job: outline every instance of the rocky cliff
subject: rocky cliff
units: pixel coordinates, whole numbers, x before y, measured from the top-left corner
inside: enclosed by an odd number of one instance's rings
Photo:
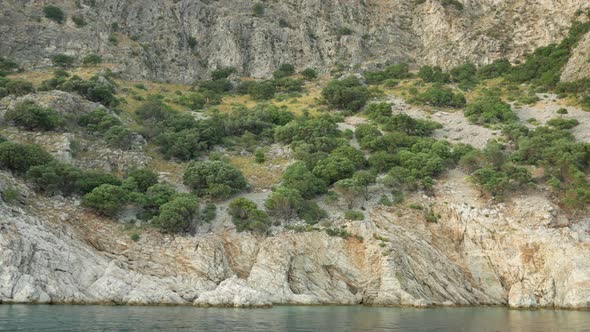
[[[331,237],[321,231],[300,233],[276,229],[274,236],[259,238],[250,234],[234,232],[232,222],[222,218],[201,230],[198,236],[163,236],[157,232],[146,230],[138,242],[131,241],[120,224],[100,219],[80,208],[77,201],[38,197],[23,184],[6,173],[1,174],[0,186],[17,186],[28,206],[0,204],[0,298],[1,302],[161,304],[179,304],[239,306],[266,306],[279,303],[296,304],[359,304],[424,306],[441,305],[509,304],[514,307],[546,307],[585,308],[590,306],[590,221],[586,218],[569,220],[540,193],[529,193],[515,198],[508,204],[495,205],[483,202],[466,182],[462,173],[452,170],[437,187],[434,198],[417,197],[441,215],[439,223],[427,223],[420,212],[411,209],[371,208],[368,221],[349,222],[340,219],[334,222],[357,236],[349,238]]]
[[[17,59],[27,68],[48,66],[51,54],[64,53],[80,57],[90,53],[101,54],[106,61],[117,64],[120,71],[128,78],[188,82],[207,77],[210,70],[225,66],[233,66],[254,77],[267,76],[282,63],[293,63],[298,69],[316,67],[325,71],[339,64],[368,66],[390,62],[409,61],[418,64],[434,64],[446,67],[468,61],[483,64],[500,57],[516,60],[537,47],[558,41],[566,34],[572,20],[576,15],[590,8],[590,3],[583,0],[471,0],[442,2],[438,0],[411,1],[401,0],[329,0],[305,0],[263,1],[257,13],[253,9],[253,2],[248,0],[224,0],[136,1],[102,0],[55,1],[35,0],[23,1],[7,0],[2,3],[0,26],[0,56]],[[42,8],[49,3],[59,5],[68,17],[62,25],[44,17]]]

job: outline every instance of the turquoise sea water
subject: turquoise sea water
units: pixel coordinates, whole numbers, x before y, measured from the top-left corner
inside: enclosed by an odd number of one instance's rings
[[[424,309],[352,306],[279,306],[269,309],[238,309],[175,307],[94,306],[46,305],[0,305],[0,331],[204,331],[467,331],[590,331],[590,311],[540,310],[511,310],[504,308],[489,307],[475,308],[442,308]]]

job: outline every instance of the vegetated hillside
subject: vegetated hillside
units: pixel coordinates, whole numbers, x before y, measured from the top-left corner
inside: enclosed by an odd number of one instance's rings
[[[590,300],[589,219],[585,217],[590,200],[590,143],[587,111],[590,106],[590,79],[560,80],[590,30],[587,14],[582,14],[561,42],[538,48],[516,66],[503,58],[481,67],[468,62],[448,69],[424,65],[415,71],[402,62],[352,75],[343,70],[322,76],[313,67],[300,70],[286,62],[273,69],[272,78],[260,80],[237,76],[237,68],[225,67],[211,71],[211,78],[188,85],[127,80],[111,71],[113,64],[96,53],[80,59],[60,53],[51,56],[53,70],[26,71],[14,59],[0,59],[0,208],[2,235],[0,239],[0,298],[2,302],[161,303],[244,306],[266,306],[275,303],[395,304],[421,306],[431,305],[506,304],[516,307],[548,306],[586,309]],[[49,15],[59,21],[61,16],[55,10]]]
[[[535,48],[560,40],[568,29],[573,19],[590,8],[590,4],[583,0],[552,1],[508,0],[445,1],[437,0],[409,1],[332,1],[306,0],[272,1],[227,0],[221,1],[121,1],[117,0],[37,1],[8,1],[2,2],[0,32],[4,37],[0,42],[0,56],[19,59],[28,68],[48,65],[50,57],[58,52],[80,57],[93,53],[98,54],[125,74],[126,78],[191,83],[197,79],[204,79],[216,68],[235,66],[241,73],[256,77],[267,76],[282,63],[293,63],[298,70],[313,66],[324,72],[343,66],[349,68],[401,62],[415,62],[419,65],[437,65],[447,68],[465,62],[486,64],[504,56],[513,62]]]

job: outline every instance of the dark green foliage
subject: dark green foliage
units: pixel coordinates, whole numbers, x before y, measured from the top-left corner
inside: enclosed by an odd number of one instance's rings
[[[74,23],[78,28],[86,26],[87,24],[85,20],[83,15],[75,15],[71,17],[71,18]]]
[[[312,68],[307,68],[304,70],[300,72],[302,73],[300,73],[305,79],[310,80],[317,78],[318,74],[317,70],[316,70]]]
[[[338,29],[337,27],[336,34],[339,36],[352,35],[354,31],[347,27],[339,27]]]
[[[304,198],[311,198],[319,194],[326,192],[326,185],[324,181],[317,177],[307,169],[304,163],[300,161],[298,161],[288,167],[283,176],[283,186],[294,189],[299,191]]]
[[[477,76],[477,70],[476,66],[470,63],[468,63],[452,68],[450,72],[451,77],[451,81],[458,83],[459,88],[463,90],[469,90],[473,88],[478,83]]]
[[[413,101],[422,104],[426,104],[438,107],[443,107],[460,108],[465,106],[466,102],[465,98],[463,94],[459,92],[455,93],[451,89],[440,86],[433,86],[423,93],[417,95]]]
[[[144,200],[143,205],[146,208],[158,211],[160,207],[171,200],[176,195],[176,191],[174,187],[168,184],[161,183],[163,184],[155,184],[147,189]]]
[[[304,200],[298,190],[283,186],[281,186],[271,193],[271,194],[265,202],[265,207],[270,214],[284,219],[289,220],[297,215],[304,207]]]
[[[355,112],[361,109],[366,103],[370,97],[370,93],[367,87],[362,85],[359,79],[354,76],[350,76],[340,80],[332,80],[322,91],[322,95],[329,106],[336,108]]]
[[[254,16],[259,17],[263,16],[265,11],[265,7],[264,4],[260,3],[257,3],[252,6],[252,11]]]
[[[409,65],[405,63],[401,63],[388,66],[382,71],[365,71],[363,74],[366,80],[367,84],[378,84],[382,83],[387,80],[396,80],[403,79],[411,77],[409,70]]]
[[[279,79],[294,75],[295,73],[295,67],[291,64],[284,63],[286,64],[281,64],[278,69],[274,72],[273,71],[273,76],[275,79]]]
[[[189,36],[187,39],[187,44],[191,50],[194,50],[196,47],[198,43],[196,38],[192,36]]]
[[[4,76],[10,73],[12,73],[19,69],[19,65],[15,61],[1,57],[0,58],[0,77]]]
[[[30,145],[20,144],[8,141],[0,143],[0,167],[12,171],[19,173],[26,173],[31,167],[48,163],[52,160],[52,157],[39,146],[37,145]]]
[[[574,119],[553,118],[555,119],[550,119],[547,123],[548,126],[554,127],[558,129],[570,129],[578,125],[579,125],[579,121],[575,119]]]
[[[128,201],[128,193],[122,187],[106,184],[104,184],[94,189],[83,197],[82,204],[85,206],[93,209],[100,214],[112,217],[115,216]]]
[[[37,105],[32,101],[23,101],[14,108],[6,112],[5,116],[5,120],[13,123],[17,126],[30,130],[43,131],[50,131],[56,129],[61,125],[62,121],[59,114],[56,110],[48,108],[44,108]]]
[[[361,211],[351,210],[347,210],[349,211],[345,211],[344,216],[345,219],[352,220],[364,220],[365,216],[364,215]]]
[[[207,203],[201,212],[201,220],[204,222],[209,222],[213,221],[216,217],[216,213],[217,207],[213,204],[211,203]]]
[[[469,104],[466,108],[464,113],[471,123],[483,125],[488,125],[514,122],[519,119],[517,116],[512,110],[510,105],[502,101],[499,96],[491,93],[486,93]]]
[[[481,67],[478,71],[478,76],[483,79],[491,79],[503,76],[507,74],[511,71],[512,67],[511,63],[506,59],[502,58],[496,60],[490,64]]]
[[[56,23],[61,24],[65,21],[66,16],[63,10],[60,8],[56,6],[52,5],[46,5],[43,9],[43,10],[45,17],[56,22]]]
[[[272,99],[276,91],[276,86],[269,81],[263,81],[261,82],[257,82],[251,83],[248,89],[248,93],[252,96],[253,99],[259,101]]]
[[[168,202],[160,206],[160,213],[154,220],[155,225],[159,226],[163,233],[176,233],[189,231],[193,231],[197,228],[195,224],[200,218],[200,202],[198,197],[191,195],[182,194],[184,195],[179,195]]]
[[[561,108],[557,110],[557,114],[563,115],[568,114],[568,110],[564,108]]]
[[[51,57],[52,62],[55,67],[64,68],[68,68],[72,67],[76,59],[75,57],[64,54],[56,54]]]
[[[191,160],[221,141],[223,134],[223,127],[217,116],[203,120],[195,120],[189,113],[180,113],[173,110],[160,100],[155,98],[151,98],[141,105],[136,112],[143,122],[145,130],[142,134],[149,139],[153,139],[157,142],[164,157],[169,158],[177,158],[183,160]]]
[[[265,234],[270,226],[270,221],[267,214],[263,211],[259,210],[257,204],[246,198],[238,198],[229,203],[229,213],[232,217],[232,221],[236,226],[238,232],[247,231],[251,231]]]
[[[71,91],[76,92],[83,96],[90,101],[98,102],[108,107],[114,107],[119,103],[115,95],[116,89],[114,83],[104,76],[95,76],[88,80],[84,80],[77,76],[73,76],[69,80],[55,79],[44,82],[47,89],[57,89],[65,91]]]
[[[471,176],[472,181],[480,187],[483,191],[487,192],[496,197],[501,199],[506,192],[510,190],[514,190],[531,182],[531,177],[528,171],[524,168],[515,166],[510,164],[505,164],[500,170],[490,166],[487,166],[476,171]]]
[[[155,172],[151,170],[146,168],[140,169],[134,169],[130,171],[127,175],[128,178],[133,178],[137,185],[136,189],[140,192],[145,192],[151,187],[158,183],[158,176]]]
[[[263,150],[261,149],[257,149],[255,153],[255,162],[261,164],[265,162],[265,155]]]
[[[460,2],[457,0],[441,0],[441,4],[445,7],[447,7],[451,6],[460,11],[464,9],[464,5]]]
[[[353,162],[346,158],[339,156],[334,156],[332,155],[328,157],[319,161],[313,169],[313,174],[319,178],[324,180],[326,183],[331,184],[341,179],[349,177],[353,174],[355,170],[355,166]]]
[[[103,133],[107,132],[111,127],[123,124],[118,118],[113,115],[109,114],[104,108],[99,108],[91,112],[80,117],[78,122],[80,126],[85,127],[88,131],[92,132]]]
[[[135,133],[130,130],[126,127],[121,125],[117,125],[112,127],[104,134],[104,138],[107,143],[111,147],[116,148],[124,150],[128,150],[132,148],[133,142],[135,137]]]
[[[95,54],[88,54],[90,55],[86,55],[82,60],[82,64],[85,66],[94,66],[98,65],[102,63],[102,59],[99,55]]]
[[[418,73],[418,77],[422,79],[424,82],[441,83],[446,83],[450,82],[450,75],[444,72],[441,68],[437,66],[433,67],[429,66],[424,66],[420,68]]]
[[[27,81],[21,79],[11,80],[7,79],[3,80],[0,76],[0,89],[4,88],[5,93],[3,94],[0,93],[0,97],[7,95],[11,95],[22,96],[34,92],[33,84]]]
[[[316,202],[312,201],[305,201],[302,208],[298,212],[298,216],[302,219],[308,224],[312,225],[315,224],[321,220],[328,217],[328,212],[320,208]]]
[[[107,173],[100,171],[84,171],[81,176],[76,185],[79,192],[83,194],[90,192],[94,189],[104,184],[109,184],[115,186],[120,186],[122,183],[120,179],[113,174]]]
[[[199,162],[193,162],[187,166],[184,176],[184,184],[188,186],[200,195],[209,195],[218,198],[227,198],[233,194],[237,193],[246,188],[247,183],[240,171],[230,164],[220,161],[201,161]]]
[[[82,171],[76,167],[55,160],[45,164],[31,167],[26,174],[27,179],[34,184],[38,191],[40,191],[50,195],[60,193],[67,196],[68,195],[76,194],[80,192],[80,180],[83,175]]]
[[[237,71],[234,67],[223,67],[225,68],[221,68],[214,70],[211,74],[212,81],[213,80],[220,80],[227,79],[229,76]]]
[[[333,150],[331,154],[332,156],[341,157],[345,158],[352,162],[357,169],[364,167],[366,164],[366,160],[363,152],[349,145],[343,145]]]

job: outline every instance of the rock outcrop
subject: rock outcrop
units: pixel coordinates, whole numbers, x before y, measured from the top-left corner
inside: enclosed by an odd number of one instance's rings
[[[133,242],[122,226],[84,211],[75,200],[38,197],[22,183],[5,173],[0,173],[0,188],[17,187],[27,202],[26,206],[0,202],[0,298],[1,302],[161,304],[191,304],[201,306],[259,307],[274,304],[361,304],[414,306],[504,304],[516,307],[543,307],[586,308],[590,306],[590,221],[586,219],[557,225],[562,213],[540,194],[517,196],[509,205],[490,205],[480,201],[459,172],[453,171],[436,189],[436,198],[423,198],[441,217],[438,223],[427,223],[420,211],[409,209],[371,208],[369,220],[352,222],[339,221],[336,226],[345,228],[355,236],[349,238],[331,237],[322,231],[306,232],[280,231],[274,236],[262,237],[247,233],[236,233],[229,219],[218,218],[216,224],[194,236],[169,236],[145,229],[138,242]]]
[[[576,47],[573,52],[568,62],[564,68],[561,77],[561,81],[568,82],[575,81],[587,78],[590,78],[590,33],[587,33],[581,40]]]
[[[92,53],[101,54],[106,62],[118,64],[118,69],[128,78],[189,82],[206,77],[217,67],[232,66],[252,76],[267,76],[282,63],[292,63],[299,69],[314,67],[327,71],[338,64],[355,65],[371,65],[407,61],[447,67],[468,61],[480,64],[488,63],[499,57],[507,57],[512,60],[519,59],[527,52],[563,38],[576,14],[590,8],[590,2],[583,0],[480,0],[458,1],[463,5],[444,4],[439,0],[412,1],[402,0],[385,1],[293,0],[261,2],[262,10],[255,13],[251,0],[196,1],[192,0],[170,1],[148,0],[142,1],[102,0],[98,1],[51,1],[65,11],[67,18],[62,25],[43,17],[44,1],[4,1],[1,9],[0,32],[0,56],[17,59],[27,68],[49,65],[51,54],[64,53],[80,57]]]

